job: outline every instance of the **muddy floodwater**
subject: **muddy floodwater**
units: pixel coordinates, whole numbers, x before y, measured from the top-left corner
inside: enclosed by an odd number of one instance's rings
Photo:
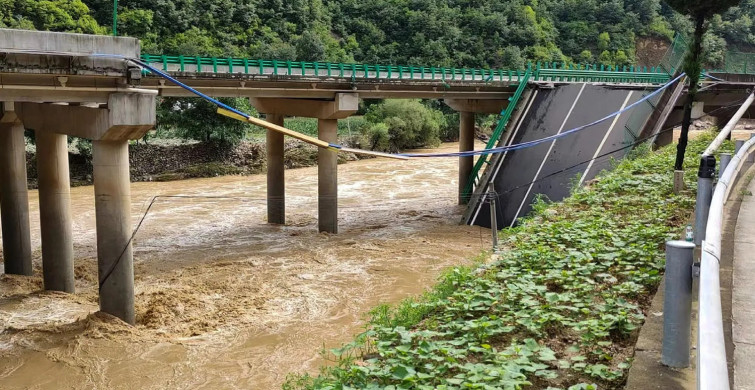
[[[286,171],[287,226],[266,226],[265,175],[233,176],[162,183],[132,183],[132,211],[135,226],[155,195],[181,195],[187,198],[157,198],[134,241],[137,325],[132,327],[98,313],[93,187],[72,188],[76,261],[77,293],[72,295],[41,291],[39,212],[36,191],[29,192],[36,275],[32,278],[3,275],[0,279],[0,389],[277,389],[290,372],[316,372],[325,361],[318,351],[342,345],[363,329],[365,312],[379,303],[395,303],[430,286],[445,267],[465,263],[490,245],[489,230],[457,225],[464,208],[456,205],[458,159],[422,159],[405,162],[374,158],[339,166],[340,235],[317,234],[317,167]],[[458,145],[446,144],[440,150],[455,150]]]

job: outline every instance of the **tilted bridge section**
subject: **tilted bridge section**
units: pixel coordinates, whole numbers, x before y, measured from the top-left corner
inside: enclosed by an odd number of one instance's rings
[[[318,138],[330,144],[337,142],[337,121],[357,112],[359,98],[409,98],[440,99],[460,113],[460,153],[474,150],[475,114],[502,114],[486,149],[525,141],[570,129],[642,98],[670,80],[677,67],[668,64],[653,68],[612,68],[598,65],[534,64],[523,70],[507,70],[346,64],[141,55],[138,40],[131,38],[0,29],[0,215],[2,219],[4,273],[32,274],[24,130],[33,130],[36,135],[44,289],[73,292],[74,282],[67,136],[74,136],[92,140],[100,302],[100,309],[133,324],[134,310],[132,235],[128,142],[140,138],[155,125],[157,96],[193,97],[191,93],[160,77],[144,73],[135,59],[165,71],[180,82],[212,97],[246,97],[269,122],[282,126],[284,115],[318,118]],[[474,156],[460,156],[459,197],[480,224],[482,196],[492,182],[503,192],[526,183],[530,188],[523,194],[500,199],[507,209],[518,209],[517,215],[525,215],[529,194],[545,193],[562,185],[567,176],[533,187],[538,178],[549,176],[563,164],[572,164],[655,133],[678,114],[684,91],[682,82],[651,99],[641,111],[624,114],[612,125],[597,127],[577,137],[505,154],[484,155],[474,164]],[[319,231],[338,232],[337,150],[320,149],[318,155],[318,207]],[[285,224],[285,183],[283,157],[283,133],[267,129],[267,211],[270,224]],[[725,106],[728,101],[740,99],[753,84],[743,80],[706,85],[700,95],[706,107]],[[579,169],[597,173],[603,167],[597,164]],[[684,45],[675,41],[671,52]]]

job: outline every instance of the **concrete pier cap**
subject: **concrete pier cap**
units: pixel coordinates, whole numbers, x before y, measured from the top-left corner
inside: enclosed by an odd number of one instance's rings
[[[267,114],[308,117],[322,119],[343,119],[355,114],[359,107],[359,99],[358,94],[348,93],[336,93],[334,100],[302,99],[280,98],[250,98],[250,103],[260,112]]]
[[[461,112],[467,112],[485,114],[499,114],[508,106],[509,102],[507,99],[444,99],[444,103],[456,111]]]
[[[106,108],[99,108],[43,103],[16,103],[17,111],[26,127],[38,131],[47,131],[94,140],[114,141],[119,140],[134,140],[142,138],[147,132],[154,127],[156,120],[156,94],[138,93],[114,93],[109,96]]]

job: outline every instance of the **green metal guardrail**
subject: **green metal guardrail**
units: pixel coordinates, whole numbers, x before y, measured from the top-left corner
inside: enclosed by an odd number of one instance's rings
[[[528,69],[514,94],[508,99],[509,103],[505,109],[501,112],[501,117],[496,127],[486,145],[485,149],[490,149],[495,147],[498,143],[514,111],[517,107],[519,101],[527,85],[531,75],[531,70]],[[479,184],[480,176],[483,166],[490,163],[491,155],[483,154],[478,159],[474,166],[467,184],[462,193],[462,198],[466,203],[470,199],[475,187]]]
[[[677,33],[668,49],[661,60],[659,66],[662,70],[670,76],[676,74],[681,67],[689,47],[687,40],[682,34]]]
[[[520,70],[485,69],[475,68],[456,68],[409,66],[357,64],[268,60],[183,56],[151,55],[142,55],[142,60],[150,64],[162,64],[162,70],[173,72],[259,75],[292,76],[338,77],[345,78],[381,78],[407,80],[443,80],[480,81],[484,82],[499,81],[520,82],[525,72]]]
[[[559,69],[558,64],[554,64],[549,67],[542,67],[538,64],[536,81],[583,82],[604,82],[627,83],[656,84],[662,84],[669,81],[670,76],[659,67],[653,67],[649,69],[645,67],[625,66],[621,68],[609,66],[587,65],[586,66],[562,64]]]
[[[418,80],[500,82],[521,82],[526,71],[495,69],[381,65],[288,61],[190,56],[147,55],[142,55],[142,60],[165,71],[172,72],[286,76],[338,77],[342,78]],[[658,68],[622,67],[623,68],[594,64],[538,63],[536,67],[540,76],[536,81],[576,81],[599,82],[640,83],[664,83],[662,70]]]
[[[735,74],[755,74],[755,53],[751,53],[730,51],[726,53],[724,60],[724,66],[720,69],[713,70],[710,72],[717,72]]]

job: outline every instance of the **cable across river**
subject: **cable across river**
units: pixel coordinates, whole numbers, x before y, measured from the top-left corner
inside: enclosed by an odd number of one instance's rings
[[[222,115],[259,126],[270,130],[276,131],[319,147],[333,150],[405,160],[412,158],[435,158],[458,157],[468,157],[501,153],[529,148],[546,142],[553,141],[571,135],[608,120],[632,109],[642,103],[654,97],[681,79],[686,74],[682,73],[646,96],[622,109],[590,123],[573,128],[551,136],[518,144],[478,150],[443,153],[387,153],[347,147],[339,144],[330,143],[271,123],[253,116],[221,102],[181,82],[169,74],[146,63],[141,60],[108,54],[95,54],[94,57],[102,57],[119,58],[133,63],[154,74],[167,80],[205,100],[212,103],[218,107],[218,113]]]

